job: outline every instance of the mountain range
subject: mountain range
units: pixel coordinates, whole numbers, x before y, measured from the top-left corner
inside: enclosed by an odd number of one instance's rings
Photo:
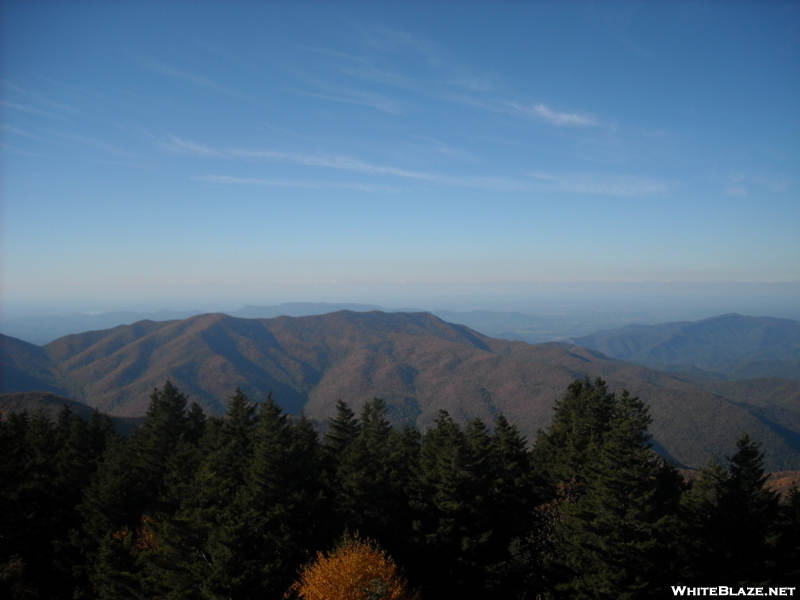
[[[589,335],[571,338],[570,342],[599,351],[609,356],[658,369],[706,376],[710,379],[741,379],[777,377],[800,381],[800,321],[767,317],[753,317],[729,314],[693,322],[681,322],[647,326],[634,324]]]
[[[573,307],[563,310],[554,310],[550,310],[537,315],[511,311],[478,310],[460,311],[441,309],[429,311],[447,322],[465,325],[489,337],[538,343],[563,340],[568,337],[587,334],[632,322],[653,323],[661,321],[655,315],[628,311],[607,311],[577,310]],[[200,311],[177,311],[161,310],[154,312],[127,312],[79,313],[60,315],[18,317],[0,321],[0,332],[41,346],[66,335],[109,328],[142,320],[163,321],[181,319],[204,314]],[[231,316],[243,318],[272,318],[280,316],[312,316],[347,310],[358,312],[380,311],[385,312],[424,312],[418,308],[388,308],[372,304],[307,302],[291,302],[275,305],[247,305],[232,311],[220,311]]]
[[[321,315],[264,319],[240,318],[222,314],[204,314],[174,321],[143,321],[109,329],[65,336],[40,347],[5,335],[0,338],[1,374],[0,393],[45,391],[88,404],[112,415],[136,417],[145,413],[151,392],[169,379],[211,414],[221,414],[237,385],[258,402],[270,391],[288,413],[304,413],[321,424],[333,413],[336,399],[343,399],[355,407],[376,396],[386,400],[394,423],[409,422],[422,428],[432,423],[441,408],[462,422],[478,416],[489,422],[502,411],[531,441],[549,423],[554,403],[574,378],[602,377],[615,392],[627,389],[650,404],[655,448],[679,465],[695,468],[703,466],[709,458],[733,453],[735,439],[747,431],[763,442],[767,467],[772,470],[800,470],[800,382],[774,378],[743,381],[706,381],[625,362],[584,347],[563,343],[531,344],[487,337],[461,325],[448,323],[429,313],[338,312]]]

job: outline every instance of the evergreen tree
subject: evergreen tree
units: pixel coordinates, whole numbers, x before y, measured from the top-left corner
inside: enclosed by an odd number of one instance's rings
[[[451,593],[467,598],[479,598],[485,593],[483,582],[485,578],[479,564],[488,540],[492,538],[491,517],[487,512],[492,493],[491,488],[494,479],[491,468],[491,442],[484,424],[479,420],[473,421],[464,432],[445,411],[441,411],[434,427],[426,432],[422,438],[415,488],[412,504],[415,516],[413,527],[420,550],[421,562],[413,566],[419,570],[417,575],[424,584],[426,593],[436,597]]]
[[[167,489],[171,491],[167,504],[177,506],[174,511],[146,524],[152,535],[156,547],[142,553],[140,560],[147,572],[147,583],[151,592],[157,595],[176,599],[200,597],[205,583],[211,576],[212,567],[208,547],[210,534],[217,528],[222,526],[225,515],[244,483],[247,469],[252,460],[252,446],[255,423],[255,407],[239,387],[229,399],[226,416],[223,421],[202,419],[190,410],[188,432],[176,449],[165,479]],[[194,443],[192,420],[202,424],[203,435]]]
[[[779,514],[779,496],[764,487],[767,477],[763,469],[763,455],[747,433],[737,441],[737,452],[729,458],[728,470],[713,462],[695,479],[690,490],[682,498],[688,560],[687,568],[689,580],[697,584],[705,584],[725,578],[733,585],[767,585],[776,574],[777,521]]]
[[[555,525],[556,550],[553,563],[554,574],[560,582],[555,588],[568,598],[636,598],[659,597],[670,576],[663,572],[670,510],[665,506],[662,471],[664,464],[650,448],[648,429],[651,419],[645,405],[625,392],[618,398],[607,390],[606,383],[599,379],[594,383],[577,380],[570,385],[564,398],[557,404],[551,428],[538,438],[534,450],[534,467],[546,496],[555,497],[560,486],[569,486],[568,500],[560,504],[562,516]]]
[[[664,564],[658,559],[662,552],[669,515],[660,510],[658,476],[662,462],[650,448],[647,430],[651,420],[643,403],[625,392],[613,403],[609,426],[600,443],[589,446],[596,454],[583,473],[583,483],[576,502],[563,505],[565,517],[557,529],[561,560],[573,574],[572,580],[561,585],[572,598],[634,598],[661,597],[664,592]]]
[[[576,380],[568,386],[566,395],[555,403],[553,420],[547,431],[538,435],[532,451],[532,464],[538,496],[547,499],[555,499],[559,484],[575,479],[579,482],[585,478],[587,466],[593,458],[597,446],[602,444],[603,437],[610,427],[611,413],[615,398],[614,393],[609,393],[605,382],[598,378],[594,384],[587,379]]]
[[[75,536],[72,541],[81,546],[91,565],[87,573],[94,589],[103,598],[111,598],[144,595],[148,584],[147,561],[152,544],[140,544],[140,539],[150,532],[142,524],[160,522],[164,514],[176,510],[177,494],[170,490],[168,473],[177,467],[175,455],[188,431],[186,411],[186,397],[168,380],[161,390],[155,389],[150,398],[150,404],[142,425],[133,432],[129,441],[112,443],[85,494],[81,507],[84,516],[83,537]]]
[[[35,595],[38,587],[26,576],[26,562],[28,558],[26,550],[25,531],[30,516],[27,505],[26,483],[31,474],[30,449],[28,445],[29,414],[24,411],[20,413],[11,413],[6,420],[0,420],[0,454],[3,458],[0,462],[0,538],[0,590],[6,598],[22,598],[26,594]]]
[[[189,410],[186,415],[187,422],[183,437],[186,441],[196,446],[199,444],[204,434],[207,420],[201,406],[197,402],[192,402]]]
[[[167,381],[161,390],[155,390],[150,398],[150,404],[142,425],[133,432],[128,445],[131,463],[135,472],[136,490],[140,504],[138,509],[139,515],[160,509],[159,500],[165,491],[164,486],[164,477],[167,471],[169,459],[174,452],[179,442],[189,432],[186,411],[186,397],[171,382]]]
[[[335,417],[329,419],[327,428],[324,435],[323,442],[323,449],[329,462],[335,469],[343,453],[358,435],[360,428],[359,422],[353,411],[346,403],[339,399],[336,403],[336,413]]]
[[[387,409],[384,401],[376,398],[364,404],[355,437],[342,449],[334,483],[335,504],[340,523],[351,530],[380,539],[390,537],[396,532],[397,519],[406,504],[405,491],[402,486],[402,480],[393,479],[390,442],[391,428],[387,418]],[[350,433],[354,430],[352,419],[345,422]],[[342,421],[338,419],[337,424],[341,425]]]
[[[495,420],[491,438],[494,476],[493,488],[496,496],[496,503],[494,520],[501,539],[508,540],[526,528],[531,510],[536,504],[533,494],[529,452],[526,446],[526,441],[516,426],[512,424],[501,414]]]
[[[207,547],[210,566],[203,590],[204,596],[211,598],[260,598],[265,595],[276,597],[288,588],[295,570],[302,562],[307,547],[314,538],[314,516],[319,509],[320,496],[316,493],[320,471],[313,467],[301,474],[297,465],[315,463],[318,450],[315,434],[307,421],[295,427],[270,395],[260,408],[253,446],[253,456],[243,485],[232,502],[222,510],[218,526],[210,532]]]
[[[493,595],[511,598],[524,595],[528,591],[529,573],[535,558],[531,545],[535,521],[533,515],[533,510],[537,503],[533,494],[529,455],[524,438],[516,427],[501,414],[495,420],[491,438],[493,467],[491,523],[494,532],[485,566],[488,585]]]
[[[126,535],[139,521],[141,516],[139,496],[135,493],[137,484],[130,455],[126,447],[126,442],[119,438],[112,438],[97,469],[84,493],[79,509],[82,519],[81,529],[72,535],[71,542],[79,551],[84,558],[84,563],[78,567],[76,576],[83,582],[76,593],[77,597],[98,597],[112,599],[118,590],[115,582],[118,573],[131,571],[134,562],[130,554],[130,538]]]
[[[74,588],[76,584],[73,580],[73,566],[81,563],[82,559],[78,550],[71,542],[72,537],[81,528],[81,515],[78,508],[80,504],[85,490],[88,486],[100,460],[100,455],[94,453],[91,434],[86,422],[81,418],[72,415],[66,424],[67,407],[61,414],[57,428],[62,427],[68,431],[57,433],[58,437],[64,437],[55,457],[55,479],[53,483],[57,501],[54,508],[54,528],[51,534],[51,541],[55,554],[55,559],[50,579],[59,590]]]
[[[52,540],[62,538],[66,533],[62,527],[60,518],[73,507],[63,507],[57,484],[56,458],[61,441],[51,421],[43,411],[39,409],[29,421],[24,441],[25,455],[24,479],[20,481],[17,490],[19,504],[15,526],[17,552],[24,559],[26,576],[35,586],[40,594],[49,595],[55,582],[51,575],[55,558]],[[68,429],[72,413],[66,413],[61,420],[62,428]]]

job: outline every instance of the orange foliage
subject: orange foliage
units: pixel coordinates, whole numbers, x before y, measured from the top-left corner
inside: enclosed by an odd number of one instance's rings
[[[129,539],[133,541],[132,549],[137,552],[146,551],[159,551],[158,541],[153,531],[153,526],[156,522],[154,518],[148,515],[143,515],[141,519],[140,525],[134,533],[127,527],[121,530],[112,533],[113,538],[125,544],[129,543]]]
[[[139,551],[158,551],[159,549],[158,543],[155,535],[153,531],[154,518],[148,515],[143,515],[142,517],[140,526],[137,531],[136,544],[135,549]]]
[[[393,561],[375,542],[362,540],[356,536],[346,540],[342,545],[328,555],[319,552],[315,560],[301,569],[299,580],[293,584],[286,596],[288,597],[294,592],[305,600],[417,600],[417,595],[408,591],[406,581],[399,575],[397,566]]]

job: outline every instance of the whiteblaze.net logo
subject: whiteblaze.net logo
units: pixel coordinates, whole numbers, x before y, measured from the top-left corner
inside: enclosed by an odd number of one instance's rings
[[[672,586],[672,591],[674,596],[777,596],[794,596],[795,587],[730,587],[726,586],[706,587]]]

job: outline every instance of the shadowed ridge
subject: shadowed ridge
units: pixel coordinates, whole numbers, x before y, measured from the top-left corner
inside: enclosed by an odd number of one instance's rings
[[[546,344],[561,348],[573,355],[583,360],[590,362],[594,359],[605,361],[611,361],[618,360],[613,357],[607,355],[599,351],[582,346],[566,342],[549,342]]]
[[[224,357],[225,361],[200,359],[202,366],[194,376],[201,386],[214,387],[213,378],[232,379],[236,376],[240,382],[248,382],[245,386],[254,395],[251,399],[257,402],[262,400],[265,394],[270,391],[280,398],[283,409],[297,414],[302,410],[311,388],[318,383],[322,375],[320,361],[305,360],[285,348],[269,327],[275,319],[252,319],[224,316],[224,318],[208,322],[197,334],[213,357]],[[227,396],[230,392],[221,389],[222,397]]]
[[[69,407],[72,412],[88,420],[94,409],[82,403],[54,393],[43,391],[24,392],[6,393],[0,394],[0,419],[5,419],[9,413],[27,411],[30,415],[42,408],[53,421],[63,406]]]
[[[0,334],[0,390],[7,392],[21,392],[35,389],[62,394],[66,393],[66,385],[57,369],[43,348],[4,334]]]
[[[30,416],[39,410],[43,411],[51,421],[56,422],[59,414],[66,405],[74,414],[89,422],[95,410],[85,404],[54,393],[42,391],[31,391],[29,392],[6,393],[0,394],[0,421],[6,419],[11,412],[20,413],[26,411]],[[121,435],[126,436],[143,421],[143,417],[122,417],[110,416],[117,432]]]

